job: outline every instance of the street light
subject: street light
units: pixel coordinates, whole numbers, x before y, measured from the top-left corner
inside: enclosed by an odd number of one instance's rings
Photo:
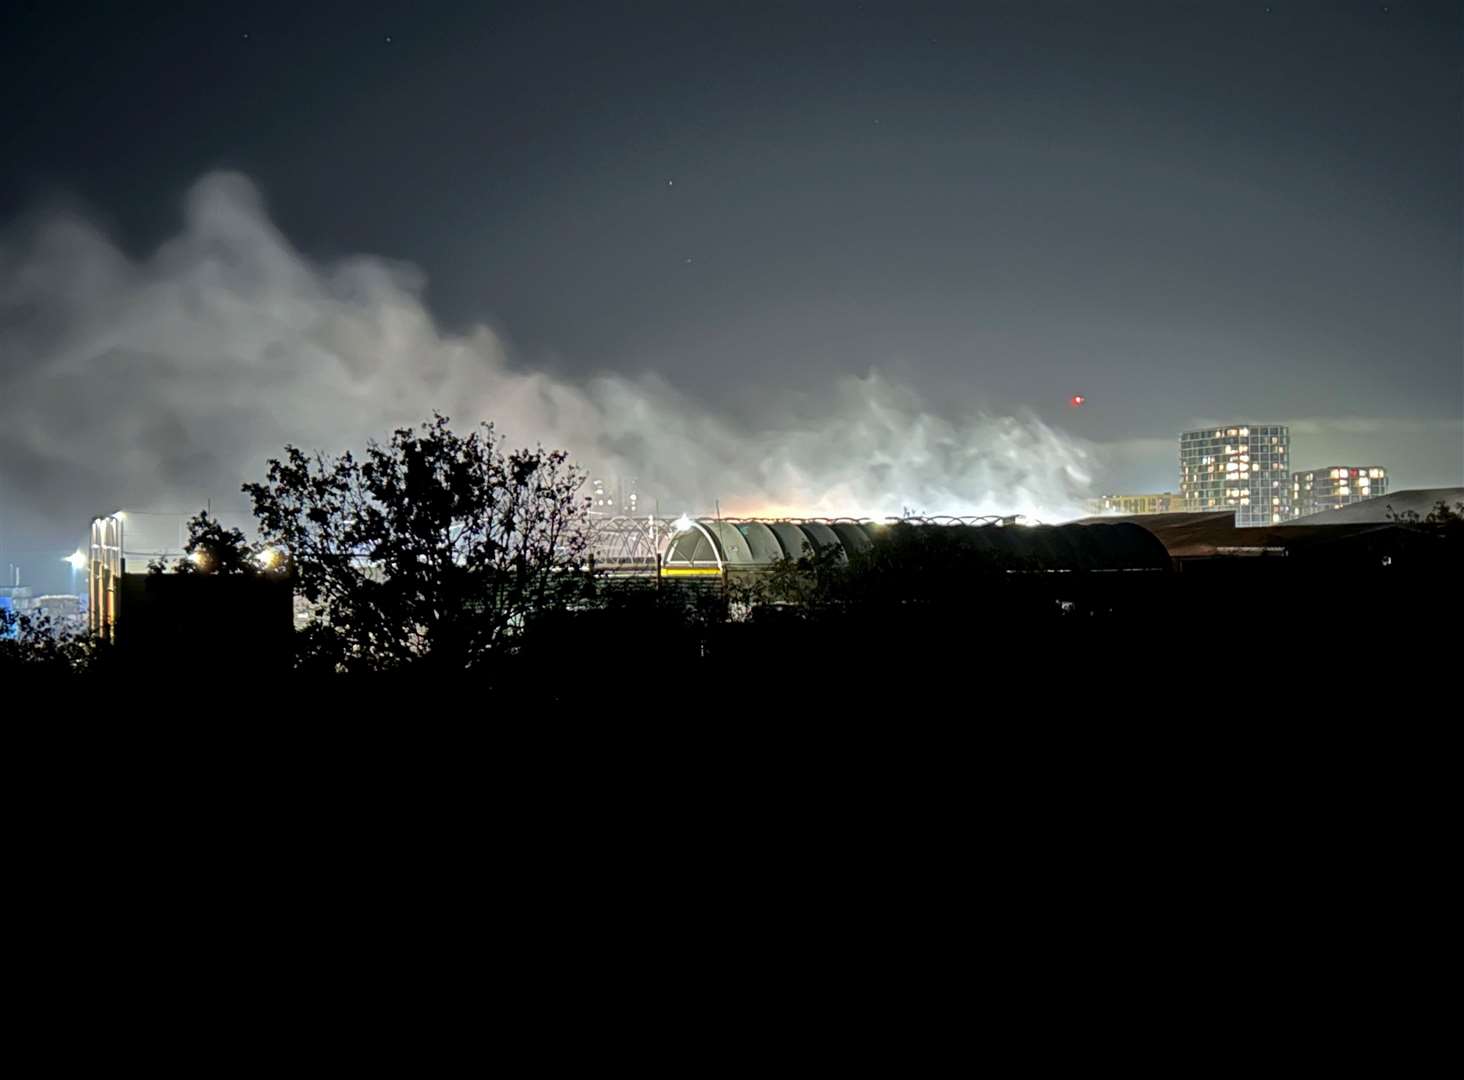
[[[76,595],[76,573],[87,566],[88,562],[87,557],[79,548],[70,555],[61,559],[71,567],[70,582],[70,591],[72,595]]]

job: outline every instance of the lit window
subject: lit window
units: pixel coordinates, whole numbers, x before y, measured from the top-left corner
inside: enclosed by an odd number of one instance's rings
[[[1250,436],[1249,428],[1241,428],[1239,432],[1240,436]]]

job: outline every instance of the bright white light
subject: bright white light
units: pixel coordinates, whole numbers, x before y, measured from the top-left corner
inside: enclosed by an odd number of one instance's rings
[[[272,568],[280,561],[280,553],[276,550],[272,548],[265,548],[256,555],[256,560],[262,568],[267,570]]]
[[[683,532],[694,528],[694,521],[686,514],[684,513],[678,517],[674,523],[674,527],[677,532]]]
[[[206,561],[206,557],[201,550],[196,550],[189,555],[189,560],[196,566],[203,567]]]
[[[88,560],[86,555],[78,549],[70,555],[63,558],[62,561],[70,564],[73,569],[80,570],[86,567]]]

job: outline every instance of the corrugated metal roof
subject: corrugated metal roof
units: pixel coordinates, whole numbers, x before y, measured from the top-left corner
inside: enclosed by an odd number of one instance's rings
[[[670,539],[663,561],[664,567],[725,566],[732,569],[755,569],[768,566],[785,556],[796,559],[806,553],[833,549],[845,558],[892,539],[918,536],[925,532],[957,538],[973,554],[1027,562],[1040,569],[1081,570],[1165,569],[1170,559],[1162,544],[1143,526],[1105,518],[1088,524],[1044,526],[950,523],[798,520],[774,521],[698,519]],[[777,546],[762,542],[776,538]]]

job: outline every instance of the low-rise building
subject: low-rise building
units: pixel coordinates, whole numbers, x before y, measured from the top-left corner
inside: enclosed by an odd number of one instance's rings
[[[1182,496],[1169,492],[1144,494],[1106,494],[1093,501],[1093,511],[1098,514],[1145,515],[1150,514],[1182,512],[1190,508]]]
[[[289,579],[266,574],[150,573],[152,564],[169,570],[181,559],[188,539],[187,515],[122,511],[93,520],[88,571],[90,630],[115,645],[125,659],[166,656],[178,661],[192,661],[214,670],[245,667],[261,670],[283,670],[289,663],[292,626],[292,587]],[[241,513],[221,512],[213,516],[227,528],[250,524]]]
[[[1322,512],[1339,510],[1348,505],[1386,494],[1388,490],[1387,470],[1378,466],[1343,466],[1326,467],[1292,474],[1292,502],[1294,514],[1299,517]]]

